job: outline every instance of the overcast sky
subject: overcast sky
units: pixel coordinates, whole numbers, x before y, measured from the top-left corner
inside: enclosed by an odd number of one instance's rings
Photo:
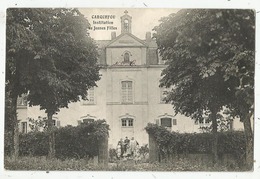
[[[93,24],[93,20],[98,21],[103,19],[92,19],[92,15],[115,15],[115,19],[110,20],[108,20],[113,22],[113,26],[117,27],[117,30],[91,30],[89,31],[92,38],[96,40],[110,40],[111,38],[111,33],[112,31],[116,31],[116,36],[120,35],[121,31],[121,26],[120,17],[124,15],[124,11],[126,10],[128,11],[128,15],[132,16],[132,34],[136,36],[141,39],[145,39],[145,33],[149,31],[152,32],[152,29],[157,25],[159,25],[159,19],[162,17],[167,16],[172,13],[176,13],[179,9],[140,9],[142,8],[136,9],[99,9],[101,8],[97,9],[92,8],[94,9],[79,9],[83,15],[87,18],[90,23],[92,27],[95,26],[101,27],[101,26],[105,27],[108,25],[95,25]],[[107,19],[102,20],[106,22]]]

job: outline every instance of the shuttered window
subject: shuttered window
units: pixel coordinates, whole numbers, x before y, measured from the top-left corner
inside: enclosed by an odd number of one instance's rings
[[[170,118],[161,118],[161,126],[166,127],[172,127],[172,119]]]

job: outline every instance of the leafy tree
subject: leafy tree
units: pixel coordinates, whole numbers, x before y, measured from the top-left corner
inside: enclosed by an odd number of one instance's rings
[[[173,86],[173,90],[168,95],[166,100],[173,104],[175,112],[184,114],[198,120],[202,120],[204,116],[208,116],[212,124],[212,131],[216,134],[217,128],[217,116],[219,111],[223,110],[223,107],[230,109],[234,116],[239,116],[244,123],[245,133],[247,137],[248,162],[252,164],[252,149],[253,136],[250,122],[250,118],[253,112],[254,66],[254,39],[255,29],[254,22],[255,16],[253,11],[249,10],[213,10],[191,9],[189,10],[181,10],[177,13],[161,19],[161,24],[154,28],[156,32],[155,36],[160,53],[165,61],[167,59],[168,66],[162,73],[163,77],[160,85],[168,87]],[[217,138],[215,134],[215,142],[213,149],[216,159],[217,157]]]
[[[46,110],[48,121],[48,130],[50,134],[49,141],[49,156],[52,157],[55,155],[54,144],[54,138],[52,116],[59,111],[60,108],[68,107],[68,103],[78,101],[81,97],[86,100],[87,90],[91,87],[96,85],[95,81],[99,80],[99,68],[97,65],[97,53],[96,46],[87,33],[89,27],[89,23],[77,9],[8,9],[7,28],[7,32],[9,32],[7,51],[7,69],[10,71],[7,76],[7,82],[11,89],[17,93],[13,96],[14,101],[22,93],[29,91],[28,97],[29,105],[39,105],[41,110]],[[20,91],[16,92],[17,89]]]
[[[12,133],[12,156],[16,158],[18,157],[19,147],[19,136],[17,116],[16,111],[17,99],[21,94],[26,93],[28,89],[27,86],[30,81],[28,78],[29,66],[29,59],[31,61],[36,54],[36,48],[38,47],[37,38],[36,34],[32,31],[27,28],[31,25],[28,22],[28,17],[31,10],[13,9],[8,9],[7,12],[6,42],[6,106],[5,110],[6,120],[6,124],[8,124]]]

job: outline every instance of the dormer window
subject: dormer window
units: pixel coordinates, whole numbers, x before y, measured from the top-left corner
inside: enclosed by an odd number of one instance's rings
[[[129,63],[130,61],[130,57],[129,53],[125,53],[124,56],[124,61],[125,63]]]

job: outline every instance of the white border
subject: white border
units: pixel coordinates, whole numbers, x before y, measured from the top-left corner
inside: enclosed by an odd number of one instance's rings
[[[205,177],[229,179],[235,178],[240,179],[248,178],[253,179],[260,178],[260,114],[259,107],[260,95],[259,76],[260,66],[259,61],[260,57],[259,52],[259,43],[260,35],[259,37],[260,20],[260,0],[179,0],[163,0],[159,1],[145,0],[127,0],[129,1],[115,0],[97,0],[93,1],[87,0],[61,0],[57,1],[51,0],[2,0],[0,3],[0,57],[0,104],[1,109],[0,116],[0,129],[1,133],[0,138],[0,178],[11,178],[9,179],[18,178],[39,178],[39,179],[48,177],[77,178],[107,178],[111,179],[122,178],[166,178],[207,178]],[[8,7],[60,7],[103,8],[215,8],[230,8],[251,9],[255,9],[256,13],[256,27],[257,31],[256,36],[256,50],[255,83],[255,144],[254,153],[255,159],[254,168],[254,172],[102,172],[78,172],[56,171],[47,173],[40,171],[23,172],[19,171],[6,171],[3,167],[3,149],[4,113],[4,99],[5,77],[5,12]]]

